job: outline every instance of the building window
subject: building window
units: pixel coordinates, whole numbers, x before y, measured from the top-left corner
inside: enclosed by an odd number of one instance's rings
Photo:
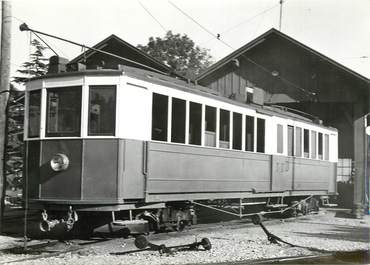
[[[302,157],[302,129],[298,127],[296,127],[296,136],[295,140],[296,144],[295,143],[296,151],[295,155],[298,157]]]
[[[309,158],[309,149],[310,151],[309,144],[309,130],[305,129],[304,130],[304,156],[305,158]]]
[[[254,117],[246,115],[245,118],[245,151],[254,151]]]
[[[257,118],[257,152],[264,153],[265,151],[265,120],[260,118]]]
[[[202,112],[202,105],[198,103],[190,102],[189,123],[189,143],[192,144],[197,145],[201,145],[201,132]]]
[[[327,134],[325,134],[325,149],[324,158],[325,160],[329,160],[329,135]]]
[[[277,124],[277,153],[278,153],[282,154],[283,152],[283,145],[284,141],[283,132],[283,126],[281,124]]]
[[[312,159],[316,159],[316,149],[317,151],[316,144],[316,140],[317,142],[316,137],[317,137],[316,135],[316,131],[311,131],[311,157]]]
[[[219,141],[220,139],[219,146],[221,148],[229,148],[230,126],[230,112],[226,110],[220,109],[220,126],[219,131],[220,129]]]
[[[233,149],[237,150],[241,150],[242,148],[242,114],[237,113],[233,113],[233,142],[232,140]]]
[[[172,98],[172,108],[171,137],[171,141],[177,143],[185,143],[185,136],[186,114],[186,102],[187,101],[176,98]]]
[[[152,140],[165,141],[167,141],[167,137],[168,111],[168,96],[163,95],[155,93],[153,93],[152,106]]]
[[[206,121],[205,128],[205,146],[209,146],[214,147],[216,146],[216,108],[208,106],[206,106],[205,113],[205,123]]]
[[[47,94],[47,115],[46,113],[47,121],[46,119],[47,124],[46,137],[63,137],[80,136],[81,120],[81,87],[62,87],[60,88],[52,88],[48,89]]]
[[[294,154],[294,127],[288,125],[288,134],[287,151],[287,155],[289,156],[293,156]]]
[[[89,111],[88,134],[90,136],[115,136],[116,105],[116,86],[89,86]]]
[[[28,137],[31,138],[39,137],[40,135],[40,123],[41,103],[41,90],[35,90],[37,91],[33,91],[29,92],[29,96],[28,115]]]
[[[323,158],[323,135],[322,133],[318,133],[318,158],[322,160]]]

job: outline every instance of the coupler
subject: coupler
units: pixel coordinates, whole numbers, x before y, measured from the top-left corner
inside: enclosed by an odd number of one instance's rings
[[[167,246],[164,244],[159,245],[149,242],[145,236],[141,235],[137,237],[136,238],[134,242],[134,243],[136,247],[142,250],[146,249],[149,250],[159,251],[160,254],[173,254],[173,251],[170,249],[174,249],[178,250],[183,249],[194,250],[198,250],[200,246],[202,246],[204,250],[210,250],[212,247],[210,240],[208,238],[204,238],[203,237],[201,241],[196,241],[192,243],[188,244],[172,246]]]
[[[71,205],[68,210],[66,218],[57,219],[53,219],[49,220],[47,211],[44,209],[41,214],[41,218],[42,220],[40,222],[39,227],[42,232],[50,232],[55,226],[60,225],[64,225],[66,230],[66,231],[70,231],[78,220],[78,216],[76,212],[77,211],[73,211]]]

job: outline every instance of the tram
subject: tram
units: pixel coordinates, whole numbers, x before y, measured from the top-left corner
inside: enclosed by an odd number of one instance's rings
[[[56,224],[65,223],[69,229],[84,218],[90,220],[99,213],[111,215],[111,221],[130,228],[141,220],[158,225],[165,223],[185,224],[194,221],[195,215],[192,203],[220,200],[266,202],[272,198],[290,198],[295,200],[309,196],[328,196],[336,193],[336,172],[338,133],[336,129],[324,126],[318,121],[281,108],[254,104],[241,103],[218,95],[216,91],[175,78],[130,66],[120,66],[119,69],[107,69],[54,73],[32,79],[26,86],[25,130],[24,137],[26,149],[25,182],[25,194],[29,208],[42,210],[41,230],[48,231]]]

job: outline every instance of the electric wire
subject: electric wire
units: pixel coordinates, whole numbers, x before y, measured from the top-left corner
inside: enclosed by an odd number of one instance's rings
[[[161,74],[168,75],[168,73],[161,71],[157,69],[135,61],[122,56],[117,55],[103,50],[92,47],[87,46],[83,44],[82,44],[60,37],[46,33],[35,30],[30,28],[25,23],[20,26],[20,30],[23,31],[30,31],[33,33],[38,33],[45,36],[57,39],[62,41],[67,42],[80,47],[85,48],[111,56],[137,65],[141,66],[145,68]]]
[[[36,33],[33,34],[42,41],[52,52],[55,52],[53,53],[57,56],[59,56],[57,52],[45,41],[40,37],[42,36],[40,36]]]
[[[261,15],[264,15],[270,11],[276,8],[279,4],[277,4],[267,9],[265,9],[257,14],[229,28],[225,30],[220,33],[219,33],[221,37],[227,33],[228,33],[234,30],[240,26],[247,23],[252,21]],[[200,45],[202,45],[206,44],[210,41],[214,39],[215,38],[212,38],[208,40],[201,43]]]
[[[57,52],[50,46],[52,45],[47,44],[46,41],[41,38],[38,34],[34,33],[34,35],[40,39],[48,48],[58,56],[59,56]],[[68,57],[63,51],[54,44],[53,45],[59,52],[63,54],[63,56]],[[11,17],[17,20],[22,23],[25,23],[25,21],[17,17],[12,15]]]
[[[201,24],[191,16],[184,11],[169,0],[168,2],[179,11],[205,31],[217,39],[226,46],[235,51],[235,48],[230,45],[219,37],[219,34],[215,34]],[[311,92],[306,89],[303,88],[289,80],[283,77],[279,74],[279,75],[275,77],[295,88],[309,95],[315,95],[315,93]],[[266,72],[271,75],[273,71],[260,64],[245,55],[245,54],[241,54],[242,57],[262,70]]]
[[[151,16],[164,31],[167,32],[167,30],[159,21],[147,8],[143,5],[141,1],[138,1],[138,2],[145,11]]]

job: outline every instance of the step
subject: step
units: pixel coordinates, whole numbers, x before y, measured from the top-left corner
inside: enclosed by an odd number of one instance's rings
[[[244,202],[246,203],[241,203],[242,206],[247,205],[259,205],[266,204],[266,202]]]
[[[266,207],[276,209],[281,208],[285,208],[289,206],[286,204],[269,204],[267,205],[266,206]]]

